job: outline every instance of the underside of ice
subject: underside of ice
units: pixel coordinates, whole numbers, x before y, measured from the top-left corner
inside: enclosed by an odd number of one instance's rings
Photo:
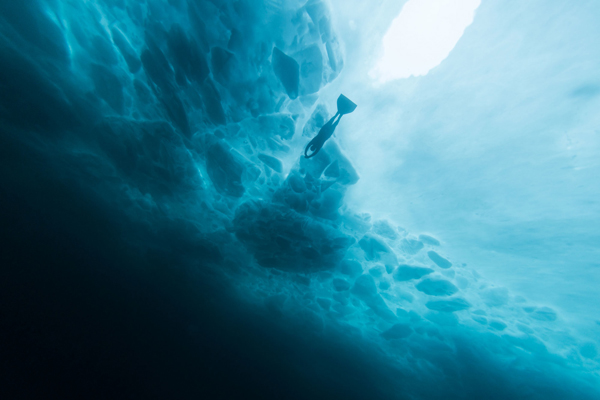
[[[527,78],[510,69],[505,80],[496,80],[509,66],[476,38],[484,33],[490,42],[508,34],[516,43],[545,36],[545,19],[534,11],[546,5],[484,3],[457,54],[425,78],[411,78],[378,95],[364,76],[358,55],[371,53],[370,40],[359,35],[377,36],[400,6],[332,1],[119,1],[99,0],[80,2],[33,0],[0,4],[0,115],[5,136],[31,150],[66,185],[72,185],[123,225],[124,242],[141,253],[167,248],[188,270],[209,270],[235,290],[237,301],[264,309],[277,323],[304,326],[304,336],[329,343],[367,343],[374,375],[391,367],[397,377],[398,398],[485,398],[590,399],[598,395],[598,331],[594,313],[571,327],[570,305],[540,290],[513,289],[516,262],[537,269],[527,278],[536,285],[548,277],[562,290],[576,292],[578,285],[562,288],[554,270],[544,271],[545,261],[568,270],[570,245],[590,252],[598,233],[587,226],[599,212],[575,211],[577,202],[564,206],[583,222],[574,238],[561,234],[558,219],[533,221],[519,208],[508,208],[518,201],[504,175],[518,176],[518,169],[533,170],[530,183],[538,186],[537,169],[551,168],[552,156],[532,154],[531,161],[514,153],[500,130],[489,132],[489,124],[513,117],[506,133],[525,148],[543,149],[547,139],[528,133],[546,129],[546,122],[528,120],[531,109],[518,110],[517,100],[540,95],[535,70],[546,69],[544,53],[530,56],[540,63]],[[599,59],[589,60],[597,75],[581,77],[578,88],[553,85],[552,96],[586,110],[567,118],[582,124],[563,127],[558,119],[549,121],[568,133],[569,171],[596,177],[598,154],[586,153],[586,140],[598,149],[597,99]],[[335,113],[335,100],[342,91],[358,104],[357,112],[344,116],[336,133],[313,159],[302,157],[303,147]],[[525,8],[536,32],[511,31],[512,9]],[[524,184],[516,188],[533,216],[546,195],[534,193]],[[509,32],[488,33],[485,23],[498,18]],[[556,178],[568,186],[585,180],[564,175],[556,164]],[[469,65],[489,56],[501,67],[485,64],[471,74]],[[489,175],[479,175],[475,159],[487,158],[495,166],[486,166]],[[489,114],[499,104],[491,100],[506,91],[501,114]],[[504,49],[502,40],[497,49],[526,56],[527,48]],[[565,60],[558,75],[566,82],[569,62]],[[573,14],[584,19],[586,7],[574,6]],[[546,227],[556,234],[541,245]],[[484,151],[494,145],[503,151],[492,155]],[[380,23],[365,22],[371,11]],[[494,176],[503,186],[501,195],[493,183]],[[471,110],[453,109],[466,101]],[[547,141],[558,147],[563,142],[555,137]],[[481,274],[480,265],[497,266]],[[590,37],[598,37],[598,28],[590,28]],[[559,208],[547,207],[548,213],[560,214]],[[350,27],[365,23],[362,33]],[[435,130],[447,124],[446,136]],[[516,128],[527,123],[527,134]],[[480,227],[463,235],[468,226]],[[597,197],[588,202],[597,208]]]

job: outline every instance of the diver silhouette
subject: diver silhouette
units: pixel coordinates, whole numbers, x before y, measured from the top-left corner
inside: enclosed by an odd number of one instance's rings
[[[358,106],[341,93],[337,100],[337,113],[326,123],[321,128],[317,136],[310,141],[307,145],[304,152],[305,158],[310,158],[316,155],[320,150],[328,139],[333,135],[334,131],[343,115],[352,113],[356,108]],[[309,151],[313,152],[309,156]]]

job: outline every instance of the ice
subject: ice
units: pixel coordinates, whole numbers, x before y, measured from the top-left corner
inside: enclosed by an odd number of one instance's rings
[[[335,143],[331,141],[328,141],[320,152],[314,157],[309,160],[302,158],[300,161],[300,167],[310,173],[312,177],[319,178],[332,163],[337,163],[337,167],[331,167],[337,170],[335,182],[345,186],[353,185],[360,179],[351,162],[343,153]]]
[[[43,53],[62,63],[67,61],[69,52],[63,31],[50,17],[47,13],[38,12],[35,2],[25,2],[21,5],[4,4],[1,9],[4,24],[8,24],[13,29],[30,45],[34,46]]]
[[[131,73],[136,73],[141,67],[141,63],[135,51],[121,30],[114,26],[111,30],[112,40],[119,50],[121,54],[125,60]],[[205,67],[206,73],[208,75],[208,66]]]
[[[313,200],[310,205],[311,213],[316,216],[328,219],[334,220],[338,218],[338,209],[343,205],[343,193],[339,191],[331,189],[327,190],[321,185],[321,190],[324,191],[321,195],[318,200]]]
[[[426,307],[431,310],[439,311],[444,312],[452,312],[464,310],[469,308],[470,304],[465,300],[461,298],[456,298],[449,300],[444,300],[430,301],[426,303]]]
[[[117,113],[122,114],[124,110],[124,99],[122,86],[117,76],[112,73],[111,70],[101,65],[93,64],[90,67],[90,76],[94,83],[95,89],[99,96],[108,103],[109,106]]]
[[[455,314],[447,312],[430,312],[424,315],[426,319],[442,327],[454,327],[458,325],[459,321]]]
[[[242,163],[234,157],[234,155],[220,143],[218,142],[211,145],[207,150],[206,166],[208,174],[216,189],[220,193],[235,197],[242,197],[245,191],[242,181],[242,175],[244,171],[244,167]]]
[[[507,326],[504,322],[496,320],[493,320],[489,322],[489,326],[493,329],[497,331],[501,331],[505,330]]]
[[[416,288],[420,291],[429,295],[436,296],[449,296],[454,294],[458,292],[458,288],[449,281],[447,280],[436,278],[428,278],[423,280],[416,285]]]
[[[347,306],[349,304],[350,298],[349,293],[344,291],[344,292],[339,293],[335,293],[332,295],[333,299],[339,303],[343,306]]]
[[[541,307],[532,311],[530,315],[532,319],[533,318],[540,321],[547,321],[549,322],[554,321],[557,319],[557,315],[555,311],[548,307]]]
[[[131,121],[120,119],[114,119],[105,121],[96,128],[95,135],[99,147],[113,164],[115,169],[129,182],[135,182],[135,186],[141,193],[150,195],[158,198],[197,190],[202,184],[202,180],[192,158],[182,147],[182,139],[169,123],[161,122],[153,122],[135,123]]]
[[[342,279],[336,278],[332,280],[332,282],[334,289],[339,292],[342,291],[346,291],[350,289],[350,285],[348,281]]]
[[[598,13],[597,5],[587,2],[575,8],[549,7],[533,4],[509,11],[496,2],[481,2],[472,22],[446,60],[423,77],[391,81],[372,92],[373,107],[367,112],[368,117],[344,142],[362,176],[349,201],[370,211],[410,228],[411,233],[425,232],[444,245],[431,249],[451,261],[458,275],[462,262],[489,278],[495,287],[505,287],[510,296],[499,293],[480,296],[487,306],[506,310],[518,292],[535,304],[546,304],[558,313],[557,324],[566,308],[581,325],[590,325],[591,304],[598,304],[598,274],[588,272],[599,256],[592,242],[598,238],[597,186],[592,184],[592,176],[597,175],[598,137],[592,134],[598,125],[598,116],[594,113],[599,101],[596,74],[599,58],[586,53],[598,31],[587,15]],[[337,2],[347,17],[339,27],[354,38],[366,25],[384,34],[403,5],[389,6],[390,17],[384,28],[362,16],[368,8],[355,1],[351,6]],[[371,59],[375,62],[361,70],[366,73],[382,55],[380,38],[360,48],[352,47],[347,51],[346,66]],[[453,282],[463,291],[480,292],[479,284],[457,277]],[[380,140],[363,140],[366,131]],[[460,94],[465,103],[450,101]],[[530,19],[531,15],[543,16],[543,21]],[[510,32],[510,36],[499,36],[498,32]],[[388,103],[387,98],[397,98],[398,102]],[[564,23],[566,17],[579,23]],[[534,324],[543,322],[527,316]],[[569,323],[568,329],[580,329]],[[516,36],[526,39],[517,43]],[[360,92],[367,96],[371,89]],[[419,236],[426,246],[432,246]]]
[[[299,89],[299,65],[297,61],[285,54],[278,48],[274,46],[272,55],[273,61],[273,69],[286,91],[288,95],[291,99],[295,99],[298,97]]]
[[[223,85],[227,86],[238,77],[234,76],[238,69],[237,63],[234,54],[223,48],[217,46],[212,48],[210,53],[211,65],[211,71],[216,80]]]
[[[261,115],[258,119],[258,128],[261,134],[268,137],[276,136],[280,136],[282,139],[287,140],[292,138],[295,132],[295,124],[292,118],[289,114],[270,114],[268,115]]]
[[[392,311],[387,306],[385,302],[379,294],[374,280],[371,275],[361,275],[356,280],[352,288],[352,293],[365,303],[369,307],[379,316],[384,319],[390,321],[394,321],[396,318]]]
[[[382,337],[387,340],[400,339],[405,338],[411,335],[413,331],[410,325],[406,324],[398,323],[399,324],[394,324],[391,328],[381,333]]]
[[[414,255],[418,253],[424,246],[422,242],[414,239],[403,239],[400,245],[402,250],[408,254],[410,255]]]
[[[259,154],[258,157],[261,161],[265,163],[268,167],[279,173],[283,172],[283,167],[281,161],[278,159],[274,157],[264,154]]]
[[[167,36],[167,40],[169,51],[173,59],[178,83],[183,86],[187,83],[183,80],[186,78],[190,81],[194,81],[197,83],[201,83],[206,79],[210,72],[206,58],[196,43],[193,39],[189,39],[181,26],[177,24],[172,26]],[[130,61],[127,61],[129,66],[131,71],[131,66]],[[123,47],[126,47],[124,43]]]
[[[434,251],[428,251],[428,257],[437,265],[441,268],[442,268],[446,269],[451,267],[452,263],[447,260]]]
[[[378,266],[373,267],[368,270],[369,274],[376,278],[381,278],[385,271],[385,268],[382,266],[378,265]]]
[[[344,255],[346,250],[353,242],[352,238],[344,235],[328,226],[297,213],[280,205],[268,204],[260,202],[247,202],[238,207],[233,223],[236,234],[240,241],[250,249],[260,264],[265,267],[279,269],[288,271],[309,272],[332,269],[340,262]]]
[[[317,298],[317,303],[318,301],[319,306],[325,310],[329,310],[331,306],[331,300],[323,298]]]
[[[269,377],[278,397],[411,398],[473,398],[598,399],[597,259],[598,227],[598,114],[600,57],[595,53],[598,5],[593,2],[504,4],[495,0],[481,3],[472,22],[447,58],[426,75],[378,84],[368,75],[381,55],[381,39],[406,2],[319,1],[95,0],[86,1],[30,0],[0,3],[0,113],[2,161],[1,195],[11,237],[50,225],[52,233],[73,243],[56,243],[59,250],[81,247],[76,272],[97,264],[86,255],[104,254],[104,246],[120,249],[113,269],[110,253],[98,269],[152,309],[169,309],[168,319],[155,314],[152,320],[171,329],[160,343],[196,340],[186,350],[198,361],[198,343],[237,354],[224,360],[252,360],[252,370],[272,355],[239,343],[268,343],[284,379],[267,368],[249,372],[244,363],[235,366],[255,384]],[[341,92],[359,104],[314,159],[301,156],[304,146],[333,114]],[[9,214],[12,197],[23,209],[23,222]],[[67,282],[81,293],[87,293],[90,282]],[[53,326],[47,337],[76,337]],[[70,229],[68,223],[81,220],[85,229]],[[146,295],[139,286],[148,283],[156,293]],[[180,334],[178,323],[198,327]],[[281,384],[302,390],[292,396]],[[186,289],[172,283],[181,278]],[[182,387],[178,381],[163,387]]]
[[[312,45],[295,54],[293,58],[299,63],[300,85],[300,95],[306,95],[318,92],[321,86],[323,71],[323,57],[319,46],[315,45]]]
[[[358,275],[362,274],[363,269],[361,264],[358,262],[354,260],[344,260],[341,265],[341,270],[342,274],[349,275],[350,277],[354,277]]]
[[[398,238],[398,234],[396,232],[392,227],[388,221],[384,220],[379,220],[381,221],[376,221],[373,225],[373,231],[379,235],[383,237],[387,238],[391,240],[395,240]]]
[[[401,265],[396,268],[393,274],[394,279],[397,281],[406,281],[415,279],[419,279],[426,275],[430,274],[434,272],[434,270],[430,268],[414,266],[406,265]]]
[[[510,335],[505,335],[504,338],[510,343],[534,354],[540,355],[547,354],[547,348],[541,340],[537,337],[528,335],[519,337]]]
[[[324,171],[323,174],[325,177],[332,178],[339,178],[340,176],[340,169],[338,160],[336,160],[328,166]]]
[[[144,70],[154,84],[163,92],[172,94],[175,90],[175,85],[172,67],[164,54],[152,38],[148,37],[146,40],[146,44],[147,48],[141,53],[141,60],[144,67]]]
[[[305,182],[301,175],[296,172],[297,171],[292,171],[288,177],[287,182],[294,192],[298,193],[302,193],[306,191],[307,189]]]
[[[522,324],[517,324],[517,329],[522,332],[530,335],[534,333],[534,330],[529,327],[529,326]]]
[[[207,115],[211,122],[216,125],[221,125],[225,124],[226,120],[226,116],[221,103],[221,97],[214,84],[211,79],[206,79],[206,81],[201,85],[200,90],[202,94],[203,102]]]
[[[360,247],[364,250],[365,254],[365,258],[368,260],[380,260],[380,253],[389,253],[391,250],[386,244],[371,236],[364,236],[359,242]]]
[[[509,298],[508,290],[505,288],[491,288],[482,291],[481,296],[484,301],[488,306],[493,307],[499,307],[504,305],[508,302]]]
[[[326,123],[329,118],[329,113],[326,106],[323,104],[318,104],[315,108],[310,117],[303,127],[303,136],[312,137],[316,135],[321,127]]]
[[[440,242],[438,240],[431,236],[423,234],[422,234],[420,235],[419,236],[419,240],[424,243],[427,244],[434,246],[440,246]]]
[[[357,278],[352,289],[353,294],[357,295],[360,298],[367,299],[377,295],[377,290],[374,279],[369,275],[362,275]]]
[[[585,344],[580,348],[580,354],[584,357],[589,359],[593,359],[597,357],[598,353],[597,346],[593,343],[590,342]]]

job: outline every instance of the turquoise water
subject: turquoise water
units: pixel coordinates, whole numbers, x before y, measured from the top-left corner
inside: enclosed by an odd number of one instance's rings
[[[598,369],[599,206],[600,98],[599,5],[594,2],[481,2],[474,19],[447,58],[425,75],[377,84],[369,75],[381,52],[381,39],[403,5],[389,2],[118,0],[87,1],[30,0],[0,3],[0,110],[2,146],[3,237],[7,250],[4,285],[6,358],[13,365],[9,388],[29,393],[83,394],[92,390],[111,397],[494,399],[591,399],[600,397]],[[336,112],[335,101],[341,92],[358,105],[314,159],[302,158],[304,147]]]

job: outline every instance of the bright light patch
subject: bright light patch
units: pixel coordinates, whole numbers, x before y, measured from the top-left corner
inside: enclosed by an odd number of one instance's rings
[[[383,55],[374,69],[370,73],[371,77],[382,83],[390,80],[424,75],[443,61],[458,42],[466,27],[472,23],[475,11],[480,4],[481,0],[409,0],[404,6],[400,14],[392,23],[390,28],[383,39]]]

